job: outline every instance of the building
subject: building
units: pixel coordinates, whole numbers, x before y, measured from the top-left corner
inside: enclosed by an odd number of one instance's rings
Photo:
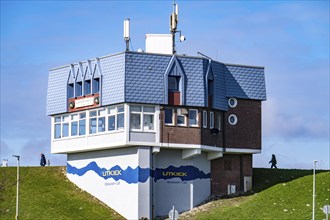
[[[67,154],[67,177],[78,186],[102,201],[128,219],[149,218],[167,215],[174,205],[179,212],[191,209],[212,195],[233,193],[237,191],[246,191],[252,188],[252,155],[261,152],[261,102],[266,99],[264,68],[260,67],[221,63],[205,56],[191,56],[154,52],[135,52],[127,51],[71,64],[50,70],[47,97],[47,113],[51,118],[51,153]]]

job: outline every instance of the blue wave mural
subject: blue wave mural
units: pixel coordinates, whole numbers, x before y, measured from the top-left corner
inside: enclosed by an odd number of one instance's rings
[[[81,168],[77,168],[67,163],[67,173],[74,174],[79,176],[83,176],[86,172],[91,171],[95,172],[97,175],[106,180],[111,178],[116,181],[122,180],[130,184],[137,183],[143,183],[147,181],[149,177],[153,178],[155,182],[162,179],[166,180],[174,178],[179,178],[183,181],[187,181],[197,179],[205,179],[210,178],[210,173],[207,174],[197,168],[193,166],[182,166],[178,167],[170,166],[164,169],[156,168],[154,171],[148,168],[140,168],[139,166],[134,169],[130,167],[124,170],[119,166],[117,165],[109,169],[101,168],[98,166],[96,162],[92,162],[85,166]]]

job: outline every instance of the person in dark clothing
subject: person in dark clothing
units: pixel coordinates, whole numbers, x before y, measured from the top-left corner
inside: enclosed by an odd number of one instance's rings
[[[41,154],[40,165],[43,166],[47,165],[46,164],[46,159],[44,154],[42,152]]]
[[[268,162],[271,163],[271,169],[274,167],[277,169],[276,163],[277,164],[276,156],[273,154],[272,153],[272,157],[270,161]]]

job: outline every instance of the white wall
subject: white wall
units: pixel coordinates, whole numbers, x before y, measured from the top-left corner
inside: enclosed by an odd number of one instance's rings
[[[159,154],[154,155],[153,162],[154,168],[165,169],[154,175],[160,175],[160,178],[155,176],[153,183],[153,202],[155,206],[155,211],[154,216],[162,216],[167,215],[174,205],[175,209],[181,212],[189,210],[203,201],[211,194],[210,183],[210,177],[206,178],[207,174],[210,175],[210,162],[207,158],[207,154],[203,152],[202,154],[193,158],[185,160],[182,159],[182,150],[165,150],[162,148]],[[185,174],[188,180],[182,179],[178,176]],[[200,180],[198,171],[202,171],[201,173],[203,177]],[[165,179],[163,174],[168,175],[168,179]],[[166,172],[174,171],[175,175]]]
[[[68,154],[68,178],[78,186],[94,196],[115,210],[127,219],[135,219],[139,218],[139,208],[137,204],[139,204],[139,185],[136,183],[127,183],[125,180],[124,171],[130,167],[134,169],[138,166],[138,147],[133,148],[125,148],[101,151],[72,154]],[[114,171],[113,178],[122,178],[117,181],[112,178],[104,179],[104,172],[111,170],[121,170],[120,175]],[[79,168],[70,174],[70,169],[69,165]],[[89,171],[80,173],[84,168]],[[97,166],[91,167],[94,162]],[[108,172],[106,178],[111,176]],[[79,173],[78,175],[72,173]],[[88,164],[90,167],[86,167]]]

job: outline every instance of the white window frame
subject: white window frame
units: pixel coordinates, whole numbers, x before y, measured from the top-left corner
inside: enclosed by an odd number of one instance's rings
[[[130,108],[130,115],[129,113],[130,119],[130,123],[131,121],[131,116],[132,114],[139,115],[140,119],[140,128],[132,128],[131,123],[130,124],[130,131],[150,132],[155,132],[155,106],[149,106],[135,105],[131,105]],[[145,121],[146,116],[152,116],[153,118],[153,129],[150,129],[146,128]],[[132,107],[139,107],[140,109],[140,111],[132,111]],[[148,108],[153,108],[153,111],[149,112],[145,110]]]
[[[236,125],[238,121],[238,119],[236,115],[235,114],[231,114],[228,118],[228,121],[230,125]],[[234,120],[234,122],[230,122],[232,121],[229,119],[233,118]]]
[[[181,112],[181,108],[177,108],[176,121],[176,125],[179,126],[186,126],[187,124],[187,120],[186,117],[187,119],[186,115],[185,115],[181,113],[179,115],[179,109]],[[178,117],[180,117],[178,116],[183,117],[183,123],[180,123],[179,125],[178,121]]]
[[[228,104],[231,108],[235,108],[237,106],[238,102],[236,98],[232,97],[228,99]],[[232,101],[235,103],[231,104],[231,102]]]
[[[210,112],[210,129],[213,129],[214,127],[214,112]]]
[[[142,106],[142,117],[143,115],[141,123],[143,125],[141,125],[143,133],[144,132],[155,132],[156,127],[155,124],[155,116],[156,110],[155,106]],[[149,115],[153,116],[153,121],[152,126],[153,124],[153,129],[146,129],[145,122],[145,117],[147,116],[151,116]],[[146,111],[147,108],[153,108],[153,111],[149,112],[150,111]]]
[[[199,123],[198,110],[196,109],[189,109],[188,119],[188,123],[190,127],[199,127]],[[195,111],[196,113],[196,124],[190,124],[190,111]]]
[[[208,122],[207,117],[207,111],[205,110],[203,110],[203,128],[207,128],[207,120]]]

